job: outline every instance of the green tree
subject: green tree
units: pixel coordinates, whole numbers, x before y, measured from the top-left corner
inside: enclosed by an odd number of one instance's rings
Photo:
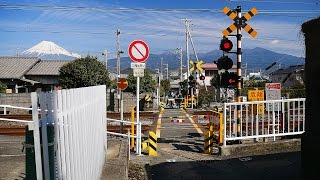
[[[212,89],[207,90],[203,88],[199,90],[198,102],[198,106],[201,107],[209,107],[210,103],[213,102],[214,92],[214,90]]]
[[[152,77],[151,73],[149,70],[145,70],[144,75],[144,76],[140,78],[140,93],[149,92],[154,92],[155,88],[156,82]],[[128,76],[127,79],[128,82],[128,86],[125,90],[125,92],[131,92],[134,94],[136,94],[137,80],[137,78],[133,76],[133,75],[132,71]]]
[[[60,71],[59,80],[63,87],[66,88],[75,88],[92,86],[101,85],[107,85],[107,87],[109,87],[111,82],[109,77],[108,74],[109,74],[102,62],[98,61],[96,57],[91,56],[87,56],[82,58],[79,58],[61,67]]]
[[[6,91],[7,86],[0,81],[0,93],[5,93]]]
[[[166,79],[167,80],[161,80],[160,84],[161,86],[161,92],[160,93],[162,96],[167,93],[170,89],[170,81]]]
[[[217,74],[210,80],[211,87],[212,86],[216,88],[220,87],[220,76],[221,75]]]

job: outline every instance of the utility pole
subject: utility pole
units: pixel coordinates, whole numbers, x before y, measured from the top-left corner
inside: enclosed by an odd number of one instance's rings
[[[188,39],[189,41],[188,33],[189,25],[189,21],[186,17],[185,21],[186,35],[186,52],[187,68],[187,80],[189,77],[189,71],[190,67],[189,66],[190,62],[189,55],[189,47],[188,43],[189,45]],[[189,100],[188,99],[189,83],[187,83],[187,94],[186,99],[187,105],[184,106],[187,107],[188,107],[188,104]]]
[[[186,51],[187,67],[187,79],[189,76],[189,71],[190,67],[189,66],[190,62],[189,55],[189,47],[188,43],[189,44],[188,40],[189,40],[188,34],[189,24],[190,21],[186,18],[185,20],[186,32]]]
[[[107,50],[103,50],[105,51],[101,54],[105,56],[105,65],[107,72],[108,70],[108,54],[111,53]]]
[[[180,47],[181,48],[177,48],[179,54],[180,66],[180,82],[184,81],[183,80],[183,69],[182,65],[183,67],[182,58],[182,48]]]
[[[120,30],[118,30],[116,31],[117,41],[117,83],[120,77],[120,54],[123,53],[120,49]],[[121,97],[120,95],[121,91],[119,87],[117,90],[118,107],[118,112],[120,112],[120,97]]]
[[[246,65],[242,68],[246,68],[245,69],[244,77],[247,77],[247,63],[244,64]]]
[[[161,80],[163,73],[163,58],[161,58],[160,67],[160,80]]]
[[[170,79],[168,77],[168,64],[162,64],[166,66],[167,67],[163,69],[166,71],[167,75],[166,76],[166,80]]]

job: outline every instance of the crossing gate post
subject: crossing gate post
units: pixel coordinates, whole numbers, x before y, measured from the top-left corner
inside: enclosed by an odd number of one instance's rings
[[[213,142],[214,138],[213,131],[213,125],[210,125],[210,128],[208,133],[206,135],[205,133],[204,144],[204,153],[207,154],[212,154],[213,152]]]
[[[149,139],[148,137],[149,145],[148,152],[149,156],[157,156],[157,137],[155,133],[151,131],[149,131]]]
[[[129,149],[134,150],[135,143],[134,139],[133,135],[134,137],[134,119],[135,115],[134,112],[135,114],[134,107],[132,107],[131,110],[131,123],[132,121],[131,126],[131,136],[132,134],[131,141],[131,148]]]
[[[223,145],[223,140],[224,136],[223,138],[224,131],[223,118],[223,114],[219,112],[219,145]]]

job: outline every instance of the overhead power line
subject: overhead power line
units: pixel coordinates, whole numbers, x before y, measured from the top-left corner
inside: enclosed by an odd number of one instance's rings
[[[297,1],[273,1],[269,0],[271,1],[257,0],[228,0],[226,1],[235,2],[247,2],[262,3],[271,3],[286,4],[297,4],[312,5],[319,5],[319,3],[317,2],[313,2]]]
[[[221,9],[180,9],[152,8],[118,8],[100,7],[96,7],[74,6],[55,6],[33,5],[0,5],[0,9],[17,10],[49,10],[70,11],[99,11],[103,12],[108,11],[131,12],[139,12],[143,11],[148,12],[204,12],[217,13],[221,13]],[[259,10],[259,14],[280,14],[285,13],[289,14],[291,13],[312,14],[316,14],[320,13],[320,10]]]

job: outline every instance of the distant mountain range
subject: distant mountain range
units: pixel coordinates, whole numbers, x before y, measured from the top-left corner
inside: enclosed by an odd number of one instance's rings
[[[278,63],[272,68],[278,69],[280,64],[282,69],[291,65],[304,64],[305,62],[304,58],[290,55],[284,53],[282,54],[278,53],[262,48],[257,47],[253,49],[242,49],[242,66],[244,67],[247,62],[247,72],[259,71],[261,67],[262,72],[263,70],[274,62]],[[152,71],[156,68],[160,68],[161,58],[163,58],[163,64],[168,64],[169,71],[175,71],[180,69],[180,65],[179,54],[175,53],[169,51],[161,54],[150,54],[146,62],[146,67]],[[204,61],[204,63],[212,63],[223,55],[221,50],[215,50],[205,53],[198,53],[198,59]],[[129,57],[121,57],[121,70],[129,68],[132,61]],[[108,66],[112,67],[116,67],[116,59],[109,59],[108,62]],[[228,53],[229,57],[233,60],[234,65],[236,65],[236,54]],[[186,66],[186,54],[187,53],[183,52],[183,65]],[[196,60],[194,54],[190,50],[190,60]],[[115,72],[117,68],[110,68],[111,72]]]

